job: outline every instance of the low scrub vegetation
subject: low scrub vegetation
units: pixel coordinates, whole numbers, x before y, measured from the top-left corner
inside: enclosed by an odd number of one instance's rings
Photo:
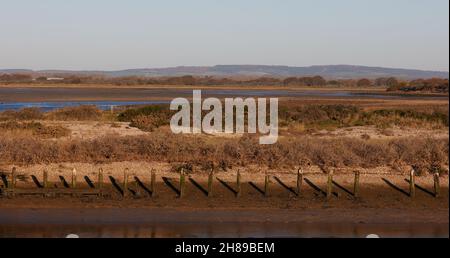
[[[69,121],[99,121],[102,117],[102,111],[95,106],[89,105],[84,105],[80,106],[72,107],[67,107],[59,109],[54,110],[49,112],[43,112],[38,108],[25,108],[17,111],[13,110],[9,110],[0,112],[0,121],[23,121],[46,120]]]
[[[53,163],[64,162],[88,162],[93,163],[123,161],[152,161],[189,164],[202,169],[215,168],[226,170],[235,166],[245,166],[253,164],[273,168],[292,168],[299,165],[315,164],[320,166],[343,167],[367,167],[413,165],[429,170],[448,165],[448,157],[449,145],[448,141],[416,137],[390,140],[366,140],[355,138],[320,139],[307,137],[281,139],[276,145],[259,145],[256,137],[245,136],[240,139],[213,139],[206,137],[192,137],[160,133],[155,133],[145,136],[134,136],[124,137],[110,136],[89,140],[73,140],[54,142],[50,142],[28,137],[0,137],[0,162],[19,164]]]
[[[421,128],[438,129],[448,127],[449,119],[448,112],[438,111],[423,112],[407,109],[408,110],[394,109],[383,109],[368,112],[364,112],[354,124],[357,125],[374,125],[380,128],[386,128],[394,126],[407,127]]]
[[[95,106],[87,105],[82,106],[72,107],[67,107],[55,110],[50,112],[45,115],[46,119],[64,121],[96,121],[100,120],[102,116],[102,112]]]
[[[388,87],[387,91],[394,91],[413,92],[417,92],[417,91],[421,92],[444,93],[448,94],[449,90],[449,79],[433,78],[431,79],[419,79],[407,82],[397,83],[392,85]]]
[[[128,109],[122,112],[118,116],[118,120],[122,122],[130,122],[130,126],[138,128],[145,131],[152,131],[157,128],[164,125],[169,125],[171,117],[174,113],[173,111],[170,111],[168,106],[152,105],[154,106],[144,106],[146,107]]]
[[[406,108],[402,109],[396,108],[365,110],[354,105],[343,105],[339,104],[329,105],[315,105],[287,104],[281,103],[279,109],[279,119],[281,127],[291,127],[302,128],[305,130],[332,130],[338,128],[357,126],[374,126],[384,129],[395,126],[403,127],[437,129],[448,128],[449,122],[449,113],[447,108],[430,107],[426,109],[418,109]],[[70,121],[99,121],[103,119],[107,116],[111,116],[110,112],[103,112],[94,106],[80,106],[78,107],[69,107],[52,111],[47,113],[42,113],[38,108],[28,108],[17,111],[6,111],[0,113],[0,121],[26,121],[47,120]],[[129,122],[131,126],[149,132],[161,126],[169,125],[171,117],[176,111],[171,111],[167,105],[152,105],[134,108],[129,108],[108,119],[123,122]]]
[[[389,128],[394,126],[403,127],[422,128],[435,129],[448,128],[449,118],[449,114],[447,109],[414,110],[412,109],[386,109],[364,110],[355,106],[347,105],[316,105],[282,106],[281,104],[279,112],[281,126],[286,126],[294,124],[301,124],[304,129],[331,129],[355,126],[375,126],[379,128]]]
[[[1,133],[8,132],[19,134],[22,132],[31,132],[32,135],[42,138],[58,138],[68,136],[70,132],[70,130],[64,127],[60,126],[45,125],[39,122],[25,122],[9,121],[7,122],[1,122],[0,127]]]
[[[0,121],[21,120],[39,120],[44,118],[44,113],[38,108],[24,108],[22,109],[17,111],[13,110],[9,110],[1,112],[0,113]]]

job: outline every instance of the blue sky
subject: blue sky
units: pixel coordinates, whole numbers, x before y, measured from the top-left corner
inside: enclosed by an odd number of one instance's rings
[[[302,66],[328,64],[347,64],[449,71],[449,0],[443,0],[230,0],[167,0],[163,1],[139,0],[83,0],[71,1],[49,0],[0,0],[0,68],[61,69],[94,69],[111,70],[131,68],[162,67],[185,65],[256,64]]]

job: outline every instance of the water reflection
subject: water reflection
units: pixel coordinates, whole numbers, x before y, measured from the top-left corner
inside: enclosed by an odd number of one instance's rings
[[[18,102],[4,103],[0,103],[0,111],[11,110],[19,110],[25,108],[29,108],[33,107],[40,108],[44,112],[65,107],[73,107],[83,105],[93,105],[102,110],[109,110],[113,106],[120,106],[143,105],[166,104],[170,101],[67,101],[65,102]]]
[[[57,88],[0,88],[0,104],[0,111],[9,110],[16,110],[27,107],[38,107],[43,109],[43,111],[47,111],[68,106],[89,105],[95,105],[101,109],[108,109],[112,106],[139,105],[148,104],[162,104],[169,103],[168,99],[172,99],[178,97],[192,97],[192,89],[123,89]],[[221,98],[228,97],[327,97],[350,98],[392,99],[406,99],[423,98],[440,100],[447,100],[446,96],[419,96],[400,94],[393,94],[387,95],[382,93],[339,91],[299,90],[275,89],[271,90],[239,89],[203,89],[201,94],[205,97],[217,97]],[[111,101],[111,99],[125,99],[129,100],[147,98],[151,97],[153,101]],[[53,101],[31,102],[25,101],[27,95],[30,99],[49,100]],[[71,101],[74,99],[98,99],[98,101]]]
[[[9,237],[58,238],[63,238],[70,234],[75,234],[83,238],[185,238],[210,237],[214,238],[223,237],[237,237],[242,238],[265,237],[304,237],[308,238],[323,237],[350,237],[363,238],[370,234],[376,234],[382,237],[442,237],[449,238],[448,226],[420,224],[403,224],[399,225],[373,224],[369,225],[365,224],[327,224],[289,223],[210,223],[206,224],[194,223],[177,223],[140,225],[103,225],[99,226],[91,225],[0,225],[0,237]]]

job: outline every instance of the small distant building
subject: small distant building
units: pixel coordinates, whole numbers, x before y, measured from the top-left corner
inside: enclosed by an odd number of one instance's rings
[[[49,77],[48,76],[47,81],[60,81],[64,80],[64,78],[56,77]]]

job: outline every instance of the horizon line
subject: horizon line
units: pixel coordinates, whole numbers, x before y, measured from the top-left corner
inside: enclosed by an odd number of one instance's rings
[[[133,68],[111,69],[75,69],[53,68],[43,68],[39,69],[25,68],[0,68],[0,70],[24,70],[33,72],[50,71],[57,71],[80,72],[112,72],[132,70],[160,69],[183,68],[203,68],[221,66],[258,66],[277,67],[300,68],[316,67],[327,66],[339,66],[358,67],[377,68],[392,69],[407,70],[411,70],[427,72],[436,72],[449,73],[449,70],[437,70],[414,68],[408,68],[398,67],[365,65],[343,64],[332,64],[310,65],[306,65],[300,66],[296,65],[268,64],[250,64],[226,64],[204,65],[177,65],[171,66],[141,67]]]

